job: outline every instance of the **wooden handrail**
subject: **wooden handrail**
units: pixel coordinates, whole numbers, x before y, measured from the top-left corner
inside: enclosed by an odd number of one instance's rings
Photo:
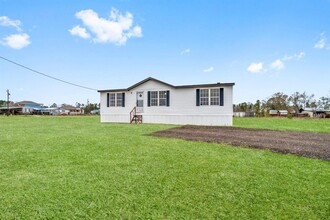
[[[136,107],[135,107],[131,110],[130,115],[130,122],[131,124],[133,120],[135,115],[136,115]]]

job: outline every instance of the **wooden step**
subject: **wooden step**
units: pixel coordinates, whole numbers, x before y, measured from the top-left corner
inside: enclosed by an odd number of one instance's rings
[[[138,123],[142,123],[142,115],[134,115],[131,121],[132,124],[133,122],[137,124]]]

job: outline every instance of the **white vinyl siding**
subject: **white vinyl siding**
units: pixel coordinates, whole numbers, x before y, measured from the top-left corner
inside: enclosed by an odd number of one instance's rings
[[[150,80],[128,91],[109,91],[101,92],[101,115],[100,120],[103,122],[113,122],[130,123],[130,111],[136,106],[137,98],[136,92],[144,92],[144,110],[141,114],[143,117],[143,123],[176,124],[185,125],[185,124],[198,125],[232,125],[233,116],[233,86],[221,85],[217,87],[211,87],[196,85],[196,87],[179,88],[171,87],[155,81]],[[197,106],[197,96],[199,105],[200,101],[200,89],[220,89],[221,87],[224,91],[223,101],[225,105],[221,106],[221,94],[219,105],[211,105]],[[113,107],[107,108],[107,94],[112,93],[122,93],[125,92],[125,107]],[[169,106],[160,106],[159,95],[159,91],[166,91],[166,95],[170,104]],[[151,91],[158,91],[158,106],[151,106]],[[167,91],[171,91],[168,96]],[[196,90],[198,90],[198,97],[197,94]]]

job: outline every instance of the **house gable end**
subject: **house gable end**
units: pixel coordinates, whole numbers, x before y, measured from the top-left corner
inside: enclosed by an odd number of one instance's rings
[[[128,88],[127,87],[127,91],[129,91],[151,80],[152,80],[161,84],[163,84],[170,87],[174,87],[173,85],[169,84],[154,78],[150,77],[147,78],[135,84]]]
[[[149,77],[145,79],[125,89],[118,89],[102,90],[98,90],[98,92],[126,92],[134,89],[150,81],[154,81],[161,84],[165,85],[172,88],[174,88],[176,87],[172,85],[159,80],[151,77]]]

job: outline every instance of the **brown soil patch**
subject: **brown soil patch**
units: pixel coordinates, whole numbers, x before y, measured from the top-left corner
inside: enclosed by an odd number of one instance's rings
[[[251,148],[267,149],[285,154],[289,153],[312,158],[316,158],[324,160],[330,160],[330,134],[322,133],[299,132],[293,131],[280,131],[261,129],[252,129],[233,127],[190,126],[189,126],[182,126],[184,127],[175,128],[153,133],[152,136],[160,136],[176,138],[188,140],[207,142],[228,144],[234,146],[253,147]]]

